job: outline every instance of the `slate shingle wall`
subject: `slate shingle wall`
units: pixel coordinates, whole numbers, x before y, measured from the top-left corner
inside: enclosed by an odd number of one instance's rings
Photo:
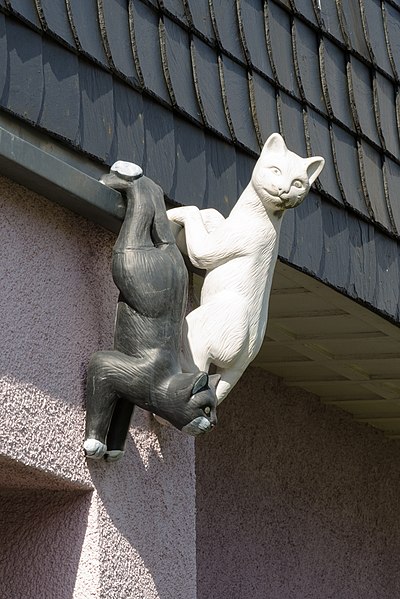
[[[227,214],[248,179],[259,148],[271,132],[280,130],[290,147],[297,152],[323,155],[327,160],[314,195],[297,211],[287,216],[280,255],[336,286],[359,288],[365,273],[357,272],[351,259],[351,246],[357,243],[361,227],[363,239],[378,246],[374,251],[393,259],[394,286],[400,287],[397,239],[400,231],[400,141],[400,3],[393,0],[357,0],[353,2],[305,0],[89,0],[0,0],[0,105],[15,115],[61,138],[66,143],[109,165],[119,157],[143,164],[146,174],[162,185],[168,197],[178,202],[213,206]],[[398,317],[398,305],[381,298],[371,282],[364,301],[382,306],[392,316]],[[304,241],[311,228],[318,240],[313,251]],[[332,252],[326,257],[326,243],[334,239]],[[379,271],[368,279],[381,279]]]

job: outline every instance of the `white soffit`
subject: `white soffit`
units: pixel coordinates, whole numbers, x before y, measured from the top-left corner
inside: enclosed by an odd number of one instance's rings
[[[278,261],[275,272],[270,302],[269,320],[264,344],[252,365],[263,369],[281,378],[287,386],[299,387],[319,396],[323,403],[336,406],[352,414],[357,421],[366,423],[385,432],[388,437],[400,440],[400,328],[371,311],[303,273]],[[194,274],[195,296],[199,296],[202,279]]]
[[[263,346],[253,365],[264,369],[282,378],[286,385],[302,388],[320,397],[323,403],[333,405],[353,414],[356,420],[367,423],[384,431],[390,438],[400,438],[400,328],[355,302],[308,276],[278,261],[275,273],[271,296],[268,328]]]

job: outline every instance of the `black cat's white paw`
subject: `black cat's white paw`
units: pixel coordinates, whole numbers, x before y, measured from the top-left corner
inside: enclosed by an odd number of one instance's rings
[[[87,458],[94,459],[100,459],[104,456],[107,451],[107,446],[103,443],[96,439],[89,438],[85,440],[84,445],[84,451]]]
[[[110,172],[116,175],[120,178],[130,182],[140,178],[143,174],[142,168],[134,163],[133,163],[120,160],[111,165]]]

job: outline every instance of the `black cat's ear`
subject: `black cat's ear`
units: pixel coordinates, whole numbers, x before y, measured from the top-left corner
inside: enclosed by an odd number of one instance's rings
[[[193,395],[203,390],[208,387],[209,378],[208,374],[204,372],[200,372],[193,385],[191,393]]]
[[[216,388],[221,378],[221,375],[219,374],[213,374],[208,376],[209,381],[208,383],[210,388],[216,391]]]

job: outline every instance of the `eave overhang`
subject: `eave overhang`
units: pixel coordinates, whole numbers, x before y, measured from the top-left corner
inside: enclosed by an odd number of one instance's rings
[[[336,406],[353,414],[356,419],[382,430],[391,438],[400,438],[400,329],[398,325],[398,311],[387,312],[388,303],[382,306],[372,305],[352,284],[345,288],[332,281],[321,281],[309,265],[299,263],[299,255],[293,249],[293,243],[299,245],[299,238],[290,238],[291,224],[290,218],[283,238],[271,298],[269,323],[265,342],[254,364],[282,378],[287,385],[302,388],[319,396],[324,403]],[[85,217],[106,229],[117,232],[124,214],[124,203],[119,193],[104,186],[96,179],[62,159],[47,152],[4,128],[0,127],[0,173],[56,203]],[[398,251],[397,241],[382,234],[375,237],[375,244],[371,251],[376,251],[376,244],[381,243],[378,254],[391,256]],[[380,291],[390,290],[393,286],[390,268],[382,268],[374,273],[374,281]],[[334,266],[342,264],[349,249],[331,243],[329,259]],[[313,241],[314,251],[322,255],[327,250],[326,231],[317,231]],[[297,233],[307,247],[307,236],[312,236],[315,232],[305,229],[302,234],[297,223]],[[354,223],[366,237],[371,225],[360,220]]]

